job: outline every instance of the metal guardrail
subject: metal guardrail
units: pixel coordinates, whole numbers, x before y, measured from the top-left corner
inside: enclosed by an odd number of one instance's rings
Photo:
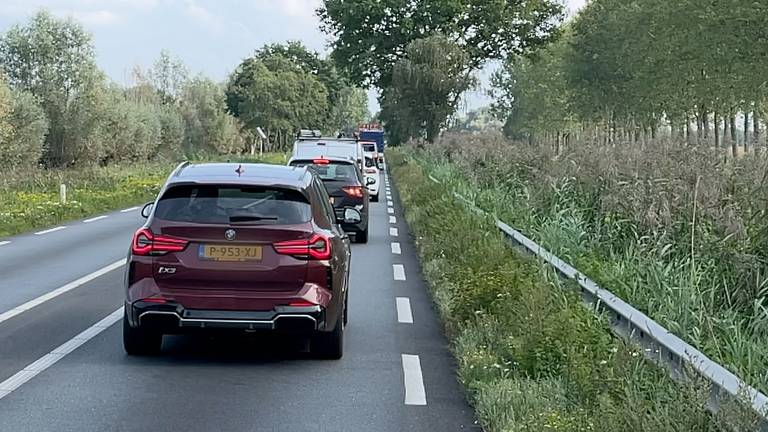
[[[600,287],[593,281],[570,265],[507,224],[493,216],[497,227],[515,245],[547,262],[566,278],[575,281],[580,287],[582,299],[594,310],[601,310],[607,312],[611,329],[615,334],[640,346],[648,359],[668,370],[673,378],[679,380],[686,379],[686,366],[711,383],[708,404],[710,410],[717,411],[725,398],[734,398],[748,402],[752,408],[762,419],[760,431],[768,431],[768,397],[704,354],[678,337],[643,313],[609,291]],[[476,206],[473,201],[453,191],[453,196],[477,214],[488,215],[490,214]],[[439,180],[430,174],[429,179],[435,183],[442,184]]]

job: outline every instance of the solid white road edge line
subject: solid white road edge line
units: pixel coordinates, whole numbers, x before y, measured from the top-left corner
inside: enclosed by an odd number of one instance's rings
[[[392,254],[396,254],[399,255],[401,254],[401,250],[400,243],[396,242],[392,242],[391,244],[391,248]]]
[[[137,206],[135,207],[133,207],[121,210],[120,213],[125,213],[137,210],[140,208]]]
[[[52,291],[38,297],[12,309],[0,314],[0,323],[4,322],[45,302],[57,297],[76,288],[124,265],[126,261],[124,258],[118,261],[80,278]]]
[[[402,363],[404,375],[405,394],[404,405],[418,405],[423,406],[427,405],[426,397],[419,356],[418,355],[402,354]]]
[[[89,223],[104,219],[105,219],[109,216],[105,215],[101,215],[103,216],[98,216],[93,218],[87,219],[82,222],[86,223]]]
[[[11,243],[11,241],[0,241],[0,246],[6,245]]]
[[[67,355],[117,322],[122,318],[123,312],[123,307],[121,307],[89,328],[29,365],[22,370],[0,383],[0,400],[36,376],[50,367]]]
[[[413,319],[412,312],[409,298],[405,297],[396,297],[396,302],[398,321],[400,323],[404,323],[413,324]]]
[[[393,264],[393,276],[394,280],[399,281],[405,281],[406,277],[404,267],[402,264]]]
[[[37,232],[34,233],[34,235],[42,235],[58,231],[68,228],[65,226],[60,226],[58,227],[52,228],[50,229]]]
[[[398,229],[393,227],[390,227],[389,230],[390,236],[397,237],[399,233],[398,234]]]
[[[396,224],[397,222],[396,217],[394,216],[389,216],[389,223],[392,224]]]

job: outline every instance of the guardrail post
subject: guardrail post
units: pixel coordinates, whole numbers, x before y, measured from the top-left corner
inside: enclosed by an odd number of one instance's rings
[[[66,204],[67,200],[67,189],[66,185],[62,183],[61,185],[60,183],[60,191],[59,189],[60,195],[60,203],[62,204]]]

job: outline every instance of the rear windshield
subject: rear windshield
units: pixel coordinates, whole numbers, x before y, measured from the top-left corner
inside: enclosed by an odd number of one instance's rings
[[[314,170],[323,181],[330,181],[353,182],[358,181],[355,165],[346,163],[330,162],[326,164],[315,164],[310,161],[297,161],[292,163],[293,166],[307,166]]]
[[[374,152],[376,151],[375,144],[363,144],[364,151],[369,152]]]
[[[155,210],[155,217],[171,221],[212,224],[301,224],[311,220],[311,207],[306,198],[297,191],[268,187],[237,186],[225,185],[184,185],[170,188],[160,199]]]

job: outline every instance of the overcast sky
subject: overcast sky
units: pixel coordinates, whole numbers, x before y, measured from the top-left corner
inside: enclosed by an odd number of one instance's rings
[[[320,32],[314,12],[321,0],[0,0],[0,32],[4,32],[13,24],[22,22],[43,7],[60,16],[72,16],[84,25],[94,36],[98,63],[107,74],[119,83],[128,83],[133,65],[145,67],[151,64],[162,49],[167,49],[184,61],[193,73],[202,73],[217,80],[224,80],[242,59],[264,44],[294,39],[303,41],[309,48],[326,53],[328,38]],[[586,0],[566,0],[570,10],[581,8]],[[482,97],[471,97],[470,105],[483,104]]]

